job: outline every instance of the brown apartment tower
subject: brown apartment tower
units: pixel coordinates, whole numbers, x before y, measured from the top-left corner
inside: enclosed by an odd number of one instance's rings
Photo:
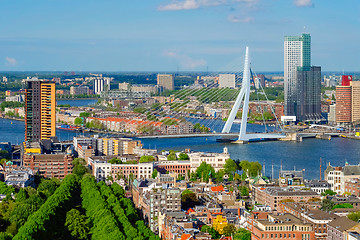
[[[34,142],[44,139],[49,139],[56,134],[56,114],[55,83],[43,80],[39,80],[35,78],[26,81],[25,96],[25,141]]]

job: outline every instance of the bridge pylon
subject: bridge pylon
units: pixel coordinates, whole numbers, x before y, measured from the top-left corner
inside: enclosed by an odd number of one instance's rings
[[[241,106],[241,103],[243,103],[241,123],[240,131],[239,135],[238,140],[243,141],[247,141],[250,139],[249,138],[246,134],[247,123],[250,92],[250,72],[249,53],[249,49],[250,48],[246,47],[245,60],[243,74],[242,86],[239,94],[236,99],[235,103],[231,111],[224,127],[222,131],[222,133],[229,133],[231,129],[233,123],[235,119],[237,113]]]

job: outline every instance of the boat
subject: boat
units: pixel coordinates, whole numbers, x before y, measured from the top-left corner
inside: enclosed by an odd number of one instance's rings
[[[69,131],[80,131],[81,129],[80,127],[76,126],[65,125],[61,125],[56,127],[59,129]]]

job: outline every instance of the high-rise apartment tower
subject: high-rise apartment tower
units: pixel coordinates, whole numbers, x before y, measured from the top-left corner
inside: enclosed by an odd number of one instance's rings
[[[163,89],[161,90],[174,90],[174,76],[171,74],[158,74],[157,77],[157,85]]]
[[[34,78],[26,81],[25,98],[25,141],[34,142],[44,139],[49,139],[56,134],[56,114],[55,83],[47,81],[39,80],[36,78]]]

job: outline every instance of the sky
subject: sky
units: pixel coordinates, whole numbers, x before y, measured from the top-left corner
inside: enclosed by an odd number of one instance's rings
[[[194,71],[219,71],[234,62],[242,61],[246,46],[249,46],[252,68],[257,72],[282,71],[284,66],[283,49],[284,36],[301,34],[305,32],[311,33],[312,65],[321,66],[323,71],[360,71],[360,0],[354,0],[167,0],[0,0],[0,71],[152,71],[157,72]]]

